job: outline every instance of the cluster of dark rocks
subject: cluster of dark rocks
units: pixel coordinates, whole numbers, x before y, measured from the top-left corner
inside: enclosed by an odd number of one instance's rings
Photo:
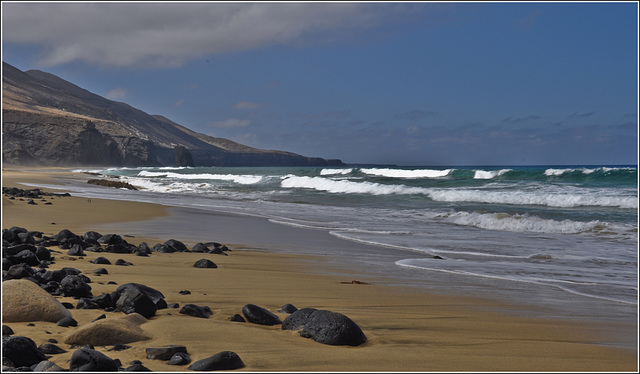
[[[45,192],[38,188],[25,190],[15,187],[2,187],[3,194],[11,200],[17,199],[21,201],[27,201],[27,204],[33,205],[37,205],[35,199],[38,199],[46,204],[51,206],[52,202],[45,199],[45,197],[65,197],[72,196],[68,193],[57,193]]]
[[[188,370],[201,371],[232,370],[245,367],[245,365],[238,355],[234,352],[228,351],[223,351],[209,357],[196,361],[188,367]],[[186,365],[192,362],[185,346],[181,345],[169,345],[164,347],[152,348],[146,348],[146,354],[148,359],[167,361],[167,365]]]
[[[105,354],[97,350],[91,345],[84,345],[76,348],[69,361],[69,370],[65,370],[54,363],[48,360],[50,354],[57,354],[67,352],[53,344],[45,344],[38,347],[34,341],[28,337],[4,335],[3,331],[2,345],[3,353],[3,371],[32,371],[36,372],[49,371],[61,372],[66,371],[94,372],[133,371],[151,371],[138,360],[130,361],[129,366],[124,367],[119,359],[112,359]],[[245,367],[245,365],[236,353],[229,351],[223,351],[209,357],[196,361],[188,367],[188,370],[201,371],[232,370]],[[146,349],[148,359],[168,361],[167,365],[186,365],[192,362],[185,346],[172,345],[164,347]],[[120,346],[110,350],[121,350]]]
[[[101,309],[107,312],[137,313],[148,319],[156,315],[157,311],[166,308],[180,308],[178,303],[168,304],[161,292],[143,284],[129,283],[118,286],[115,291],[94,296],[90,285],[93,281],[77,269],[68,266],[58,270],[48,270],[49,265],[55,262],[54,254],[66,254],[80,259],[85,257],[85,251],[134,254],[138,256],[147,256],[153,252],[163,253],[184,252],[209,253],[227,255],[229,248],[219,243],[213,242],[196,244],[190,249],[182,242],[172,239],[152,247],[143,242],[137,246],[128,243],[122,236],[115,234],[102,235],[92,230],[79,236],[66,229],[53,236],[47,236],[37,231],[29,231],[18,226],[3,230],[3,281],[13,279],[26,279],[34,282],[54,296],[72,297],[77,300],[77,305],[65,302],[61,304],[68,309]],[[230,321],[272,326],[281,324],[283,330],[296,330],[303,336],[324,344],[357,346],[366,342],[366,337],[358,325],[343,314],[310,308],[299,309],[291,304],[284,304],[278,312],[290,315],[283,321],[275,314],[265,308],[252,304],[246,304]],[[3,325],[3,371],[65,371],[48,360],[48,355],[66,352],[54,344],[55,340],[38,347],[29,337],[14,336],[9,326]],[[70,361],[70,371],[151,371],[139,361],[133,361],[125,369],[119,360],[110,358],[89,345],[77,347]],[[235,352],[224,351],[191,364],[187,369],[201,371],[238,369],[246,366]],[[192,363],[185,346],[171,346],[147,349],[147,359],[166,360],[169,365],[185,365]],[[178,313],[199,318],[209,318],[213,313],[210,307],[186,303]],[[199,268],[218,268],[213,262],[207,259],[200,259],[193,266]],[[79,324],[70,316],[57,321],[58,326],[74,327]],[[95,264],[112,265],[106,257],[98,257],[90,261]],[[109,274],[105,267],[94,270],[94,276]],[[120,344],[109,350],[123,350],[131,347]],[[133,265],[120,258],[115,265]],[[179,294],[186,295],[191,294],[188,290],[181,290]],[[103,313],[96,321],[107,317]]]
[[[116,188],[122,188],[132,190],[138,190],[138,188],[126,182],[121,181],[117,181],[106,179],[91,179],[86,182],[89,184],[99,185],[102,186]]]
[[[290,330],[299,331],[301,336],[328,345],[343,345],[358,346],[365,343],[367,339],[360,327],[354,322],[343,314],[326,310],[320,310],[312,308],[307,308],[299,309],[291,304],[285,304],[278,312],[291,314],[283,321],[275,314],[264,308],[253,304],[247,304],[242,308],[242,312],[247,321],[262,325],[282,325],[282,330]],[[244,318],[238,314],[231,318],[233,321],[244,322]]]

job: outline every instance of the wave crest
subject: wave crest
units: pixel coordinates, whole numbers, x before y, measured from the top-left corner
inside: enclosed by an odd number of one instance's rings
[[[444,177],[450,174],[453,169],[437,170],[428,169],[408,170],[403,169],[375,168],[363,168],[359,170],[366,174],[386,177],[393,178],[416,179],[423,178],[439,178]]]
[[[549,219],[545,219],[527,214],[488,213],[468,212],[457,212],[446,216],[445,220],[460,225],[476,227],[484,229],[493,230],[516,232],[554,233],[567,234],[575,234],[590,231],[602,229],[607,225],[599,221],[579,222],[580,221],[564,220],[560,221]]]
[[[215,180],[232,181],[239,184],[244,184],[246,185],[259,183],[263,178],[262,176],[250,175],[219,174],[184,174],[169,172],[155,172],[143,170],[137,175],[141,177],[160,177],[193,180]]]
[[[387,185],[369,182],[355,182],[344,180],[335,180],[319,177],[297,176],[289,175],[282,178],[281,186],[284,188],[305,188],[334,193],[343,193],[366,194],[378,195],[399,194],[417,194],[426,192],[424,188],[410,187],[402,185]]]

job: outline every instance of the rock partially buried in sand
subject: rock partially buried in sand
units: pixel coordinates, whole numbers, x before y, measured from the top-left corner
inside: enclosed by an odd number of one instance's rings
[[[285,319],[282,326],[282,330],[297,330],[301,329],[300,335],[304,337],[309,338],[321,343],[331,345],[344,345],[357,346],[366,342],[367,338],[357,324],[343,314],[338,313],[325,310],[319,310],[312,308],[304,308],[295,312]]]
[[[118,371],[118,366],[117,362],[100,352],[92,349],[81,348],[75,351],[71,357],[70,366],[70,371]]]
[[[89,344],[95,346],[100,346],[122,344],[151,339],[151,336],[142,329],[139,325],[147,320],[141,316],[136,314],[132,314],[120,318],[112,319],[101,319],[86,325],[80,327],[68,335],[64,340],[64,344],[70,344],[84,345]]]
[[[242,312],[247,320],[252,323],[263,325],[272,325],[283,324],[279,317],[266,309],[253,304],[247,304],[242,308]]]
[[[167,345],[169,346],[154,348],[146,348],[146,354],[148,359],[159,360],[170,360],[175,354],[180,353],[187,353],[187,348],[182,345]]]
[[[180,314],[184,314],[200,318],[209,318],[209,316],[213,314],[212,310],[207,306],[200,306],[193,304],[185,304],[179,312]]]
[[[30,338],[22,336],[3,336],[2,341],[2,357],[8,359],[13,363],[15,367],[30,366],[37,364],[42,361],[48,359],[37,347],[35,342]]]
[[[18,280],[8,280],[2,283],[2,312],[3,322],[16,322],[43,321],[56,322],[63,318],[71,316],[68,310],[56,299],[32,281],[20,279]]]
[[[64,296],[68,296],[80,298],[92,296],[91,291],[91,286],[88,285],[84,278],[80,275],[66,275],[60,283],[61,285],[61,291]]]
[[[52,354],[59,354],[67,352],[67,351],[61,348],[54,344],[48,343],[41,345],[38,348],[42,353],[51,355]]]
[[[119,286],[116,290],[116,292],[123,292],[127,289],[134,289],[148,296],[155,304],[159,304],[165,298],[163,294],[159,291],[145,285],[136,283],[129,283]]]
[[[204,359],[198,360],[188,367],[188,370],[201,371],[230,370],[238,369],[246,366],[236,353],[229,351],[223,351]]]
[[[33,368],[33,372],[61,372],[66,371],[51,361],[46,360],[39,363],[34,367]]]
[[[168,363],[168,365],[186,365],[190,363],[191,359],[189,355],[185,352],[176,352],[171,358]]]
[[[155,304],[148,296],[133,289],[126,289],[118,299],[115,305],[118,310],[126,314],[137,313],[142,315],[147,318],[151,318],[156,314],[157,308]]]
[[[63,327],[67,327],[71,326],[74,327],[78,325],[77,321],[70,316],[66,316],[68,317],[65,317],[56,322],[57,325]]]
[[[193,267],[200,268],[217,268],[217,265],[213,262],[207,259],[200,259],[194,263]]]
[[[291,304],[286,304],[282,306],[278,312],[290,314],[293,313],[298,310],[298,308]]]

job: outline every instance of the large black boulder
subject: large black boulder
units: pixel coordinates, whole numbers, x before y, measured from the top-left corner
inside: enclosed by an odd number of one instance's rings
[[[202,253],[204,253],[209,252],[209,248],[202,243],[197,243],[192,247],[191,252]]]
[[[177,240],[173,239],[169,239],[163,244],[173,252],[190,252],[185,244]]]
[[[83,236],[84,240],[87,241],[95,241],[97,242],[103,235],[97,232],[93,231],[87,231]]]
[[[265,325],[273,325],[282,324],[282,322],[278,316],[264,308],[258,306],[253,304],[247,304],[242,308],[242,312],[247,320],[248,321],[256,324]]]
[[[44,261],[49,261],[52,259],[51,252],[50,250],[43,246],[38,246],[35,253],[39,260]]]
[[[151,298],[144,293],[134,288],[126,288],[120,295],[114,306],[120,311],[126,314],[136,313],[140,314],[146,318],[150,318],[154,316],[157,310],[156,305]]]
[[[223,351],[204,359],[198,360],[188,367],[188,370],[201,371],[230,370],[238,369],[246,366],[236,353],[229,351]]]
[[[4,271],[8,271],[9,269],[13,264],[8,258],[4,257],[2,259],[2,270]]]
[[[112,359],[100,352],[92,349],[80,348],[72,354],[70,362],[70,371],[118,371],[118,363]]]
[[[104,257],[98,257],[91,261],[89,261],[95,264],[111,265],[111,261],[108,259]]]
[[[25,249],[11,256],[8,256],[8,259],[14,264],[19,264],[23,263],[32,266],[37,266],[40,262],[40,261],[34,251],[28,250],[30,249]]]
[[[14,245],[3,245],[3,255],[8,256],[12,256],[24,250],[29,250],[33,252],[35,252],[36,248],[35,245],[31,244],[18,244]]]
[[[67,242],[70,240],[76,239],[77,235],[67,229],[63,229],[65,230],[60,231],[56,237],[56,240],[61,243]]]
[[[67,253],[68,255],[73,256],[85,256],[84,249],[82,245],[80,244],[73,244]]]
[[[358,325],[346,316],[342,314],[325,310],[319,310],[312,308],[303,308],[293,313],[284,320],[282,326],[282,330],[300,330],[300,335],[304,337],[309,338],[321,343],[331,345],[344,345],[357,346],[366,342],[367,338]]]
[[[22,336],[2,336],[2,357],[10,360],[16,367],[29,366],[35,365],[48,358],[39,350],[35,342],[30,338]]]
[[[211,260],[205,259],[200,259],[194,263],[193,267],[200,268],[217,268],[217,265],[213,262]]]
[[[128,243],[119,235],[115,234],[109,234],[101,236],[97,239],[96,239],[98,243],[107,245],[120,244],[124,244]]]
[[[28,278],[32,278],[35,280],[39,280],[41,279],[32,267],[24,263],[13,265],[5,272],[3,272],[3,280],[18,279]],[[39,281],[36,283],[40,283]]]
[[[128,289],[133,289],[148,296],[156,305],[164,301],[164,296],[161,292],[157,290],[142,284],[136,283],[127,283],[118,287],[115,291],[121,293]]]
[[[146,242],[141,242],[139,245],[133,252],[134,253],[138,256],[148,256],[152,252],[150,247],[149,246]]]
[[[64,296],[70,296],[76,298],[91,297],[91,286],[89,286],[85,280],[85,278],[80,275],[66,275],[60,283],[61,285],[61,291]]]

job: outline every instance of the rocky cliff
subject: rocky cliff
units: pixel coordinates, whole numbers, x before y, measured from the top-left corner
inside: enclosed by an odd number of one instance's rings
[[[308,157],[288,152],[257,149],[228,140],[197,133],[162,116],[153,116],[123,103],[109,100],[79,87],[54,75],[36,70],[23,71],[3,62],[3,95],[2,144],[3,162],[11,164],[62,166],[170,166],[190,164],[197,166],[317,166],[342,165],[342,161]]]

